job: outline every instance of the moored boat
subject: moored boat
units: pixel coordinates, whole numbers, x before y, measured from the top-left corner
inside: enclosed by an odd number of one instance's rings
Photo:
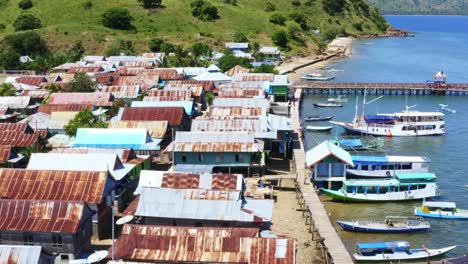
[[[328,81],[333,79],[336,77],[330,76],[325,76],[321,74],[315,73],[311,73],[307,74],[303,75],[305,76],[299,77],[304,80],[317,81]]]
[[[343,105],[339,103],[314,103],[314,105],[313,103],[314,107],[342,107]]]
[[[365,139],[364,141],[360,138],[343,138],[341,139],[330,139],[329,141],[334,144],[348,151],[359,151],[376,150],[380,149],[384,146],[385,142],[382,138],[362,138]]]
[[[357,232],[376,233],[403,233],[418,232],[422,232],[426,231],[430,229],[430,223],[424,220],[420,217],[411,217],[391,216],[387,216],[384,221],[336,221],[344,230],[349,231]]]
[[[322,132],[327,132],[331,130],[332,128],[333,130],[333,126],[306,126],[305,130],[309,131]]]
[[[431,218],[448,219],[459,219],[468,220],[468,210],[457,209],[455,202],[426,201],[424,201],[421,207],[415,208],[415,215],[425,217]]]
[[[352,157],[355,167],[346,169],[348,175],[359,177],[366,177],[385,178],[393,176],[398,173],[417,173],[428,172],[430,159],[422,156],[398,156],[376,155],[353,155]]]
[[[440,109],[443,111],[451,113],[456,113],[456,110],[449,108],[449,106],[444,104],[439,104]]]
[[[337,96],[339,97],[333,98],[328,98],[327,101],[330,102],[344,103],[348,102],[348,98],[344,97],[341,95]]]
[[[306,117],[305,121],[308,122],[324,121],[328,121],[332,119],[334,117],[332,116],[321,117],[319,116],[309,116],[307,117]]]
[[[437,185],[435,181],[436,177],[433,173],[431,177],[426,173],[413,173],[409,174],[397,174],[393,179],[385,179],[347,180],[343,181],[343,186],[338,190],[334,190],[321,188],[320,190],[325,194],[335,200],[346,202],[391,202],[415,200],[433,197],[440,195]]]
[[[357,243],[357,253],[353,254],[353,257],[358,261],[382,261],[405,260],[425,259],[440,256],[456,248],[456,246],[452,246],[443,248],[435,249],[428,249],[424,248],[420,249],[411,249],[409,243],[405,241],[395,241],[391,242],[385,242],[363,243]]]

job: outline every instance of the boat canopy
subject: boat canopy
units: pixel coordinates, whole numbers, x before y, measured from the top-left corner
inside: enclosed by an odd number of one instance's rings
[[[410,248],[410,244],[408,242],[404,241],[396,241],[392,242],[384,242],[364,243],[358,243],[357,246],[359,251],[368,250],[384,250],[391,249],[395,252],[402,252],[406,251]]]
[[[384,180],[353,180],[343,181],[343,185],[348,186],[353,186],[374,187],[381,186],[379,187],[386,186],[399,186],[399,181],[395,179],[386,179]]]
[[[338,141],[342,146],[349,147],[362,147],[363,145],[361,140],[359,139],[342,139]]]
[[[422,117],[437,116],[442,117],[440,116],[445,116],[443,113],[439,112],[424,112],[412,110],[408,110],[408,111],[405,110],[403,111],[392,114],[377,114],[380,116],[386,116],[401,117],[405,116],[416,117]]]
[[[456,204],[453,202],[424,202],[423,205],[425,207],[441,208],[445,208],[456,209]]]
[[[375,156],[365,156],[358,155],[354,156],[351,156],[351,157],[353,161],[356,165],[385,165],[391,163],[426,163],[430,161],[430,159],[426,157],[420,156],[381,156],[383,155]]]
[[[395,119],[396,118],[392,116],[382,115],[368,115],[364,117],[366,118],[365,119],[366,123],[381,123],[379,124],[393,123]]]
[[[431,173],[396,173],[395,176],[400,180],[415,180],[415,181],[419,180],[432,181],[436,179],[436,178],[435,174]]]

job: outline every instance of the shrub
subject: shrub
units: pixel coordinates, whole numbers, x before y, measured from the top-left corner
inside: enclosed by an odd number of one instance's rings
[[[160,52],[161,50],[161,46],[164,42],[164,40],[156,38],[157,39],[151,39],[148,43],[148,48],[153,52]]]
[[[330,15],[333,16],[340,13],[344,10],[346,3],[346,1],[344,0],[322,0],[323,6],[324,11]]]
[[[81,111],[71,120],[70,120],[68,124],[64,126],[65,132],[67,136],[73,137],[75,136],[78,128],[106,128],[108,127],[107,123],[106,123],[100,119],[99,120],[95,122],[95,119],[93,114],[91,110],[87,109]]]
[[[362,26],[362,22],[357,22],[352,24],[353,28],[354,28],[359,31],[362,31],[363,30]]]
[[[308,28],[306,16],[302,12],[298,11],[293,11],[293,12],[289,14],[289,18],[295,22],[300,25],[300,26],[303,30],[307,30]]]
[[[102,16],[103,19],[102,22],[105,27],[116,29],[128,29],[132,27],[131,22],[133,21],[133,17],[131,16],[129,11],[127,8],[115,7],[107,10]]]
[[[234,35],[234,42],[247,42],[248,40],[247,36],[241,32],[236,32]]]
[[[301,2],[298,0],[293,0],[291,3],[293,7],[297,7],[296,8],[301,6]]]
[[[37,55],[45,55],[49,53],[49,51],[46,43],[40,36],[40,35],[35,32],[29,31],[31,32],[17,33],[19,34],[10,35],[6,36],[4,40],[7,45],[12,49],[18,53],[22,55],[36,56]]]
[[[93,7],[93,3],[91,1],[87,1],[83,3],[83,8],[87,10],[91,9]]]
[[[22,10],[26,10],[29,9],[33,7],[33,4],[31,0],[21,0],[18,4],[19,8],[24,9]]]
[[[283,30],[279,30],[273,34],[271,38],[274,43],[275,44],[281,47],[287,47],[288,41],[289,43],[288,34]]]
[[[20,63],[19,60],[20,56],[16,51],[12,50],[7,50],[0,53],[0,69],[9,69],[9,70],[13,69],[17,69],[20,67]]]
[[[304,5],[308,6],[312,6],[315,2],[317,0],[306,0],[304,3]]]
[[[163,42],[165,43],[161,44],[161,52],[163,52],[167,54],[175,51],[175,46],[172,44],[167,42]]]
[[[13,24],[15,31],[30,30],[31,30],[43,27],[42,26],[41,20],[37,17],[31,14],[20,14],[16,19]]]
[[[77,73],[69,84],[70,91],[80,93],[93,92],[95,91],[97,87],[97,83],[87,75],[84,73]]]
[[[276,11],[276,6],[275,4],[271,2],[267,2],[265,5],[265,9],[263,9],[267,12],[271,12]]]
[[[262,64],[261,65],[253,70],[252,73],[267,73],[278,74],[278,71],[276,70],[274,65]]]
[[[298,38],[297,34],[301,31],[301,30],[300,26],[296,23],[292,21],[288,21],[287,25],[286,25],[288,32],[289,36],[292,38]]]
[[[5,24],[0,23],[0,31],[2,31],[6,29],[6,28]]]
[[[197,57],[204,56],[210,56],[212,52],[212,50],[207,44],[201,43],[194,43],[191,48],[190,50],[193,56],[199,58]]]
[[[218,60],[219,68],[224,72],[238,65],[248,68],[251,68],[251,65],[249,59],[245,58],[240,58],[230,54],[231,55],[225,55]]]
[[[161,7],[162,1],[163,0],[138,0],[138,2],[142,3],[143,7],[146,9],[157,8]]]
[[[218,9],[214,6],[209,3],[202,0],[196,0],[191,3],[192,11],[192,15],[197,18],[204,21],[211,21],[219,18],[218,11]]]
[[[275,13],[271,15],[269,21],[274,24],[283,25],[284,25],[287,19],[285,16],[280,13]]]

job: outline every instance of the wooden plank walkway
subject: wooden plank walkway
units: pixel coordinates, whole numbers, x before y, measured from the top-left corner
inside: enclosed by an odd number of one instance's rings
[[[291,106],[291,116],[295,130],[299,136],[299,146],[294,149],[294,160],[295,164],[297,181],[306,207],[310,212],[310,214],[317,230],[320,235],[324,240],[323,242],[332,260],[332,263],[339,264],[348,264],[353,263],[352,258],[348,252],[329,219],[328,215],[313,186],[310,182],[309,176],[309,171],[306,166],[304,143],[302,139],[302,132],[300,129],[300,102],[302,94],[302,90],[298,88],[295,92],[295,97],[300,100]]]

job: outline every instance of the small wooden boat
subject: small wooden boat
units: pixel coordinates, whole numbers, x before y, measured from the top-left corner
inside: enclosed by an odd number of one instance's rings
[[[424,201],[421,207],[415,208],[415,215],[425,217],[431,218],[448,219],[455,219],[468,220],[468,210],[457,209],[455,202],[434,202]]]
[[[324,121],[328,121],[332,119],[334,117],[332,116],[321,117],[319,116],[308,116],[307,118],[306,116],[305,122],[309,122]]]
[[[439,104],[441,110],[447,112],[452,113],[456,113],[456,110],[449,108],[448,105],[443,104]]]
[[[349,231],[357,232],[378,233],[400,233],[421,232],[426,231],[430,229],[430,223],[424,220],[420,217],[411,217],[391,216],[387,216],[384,221],[336,221],[344,230]]]
[[[315,108],[316,107],[342,107],[343,105],[339,103],[334,103],[330,102],[328,103],[315,103],[313,104]]]
[[[333,79],[336,77],[330,76],[325,76],[321,74],[317,73],[310,73],[308,74],[303,75],[305,76],[300,77],[301,79],[315,81],[328,81]]]
[[[435,249],[428,249],[424,248],[420,249],[411,249],[409,243],[405,241],[396,241],[392,242],[386,242],[364,243],[357,243],[357,252],[352,256],[358,261],[390,261],[424,259],[440,256],[456,248],[456,246],[452,246],[443,248]]]
[[[307,131],[322,132],[327,132],[331,130],[332,128],[333,130],[333,126],[306,126],[305,130]]]

